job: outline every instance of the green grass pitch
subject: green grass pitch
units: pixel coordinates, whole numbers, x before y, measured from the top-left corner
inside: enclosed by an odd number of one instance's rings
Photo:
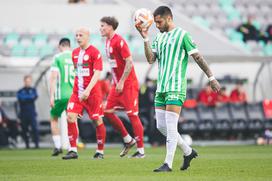
[[[215,181],[235,180],[239,181],[250,180],[254,181],[265,180],[272,180],[272,146],[209,146],[205,147],[195,147],[199,154],[198,158],[193,160],[188,171],[180,171],[179,169],[182,162],[182,156],[181,151],[177,149],[172,173],[153,173],[152,170],[162,164],[165,154],[165,147],[151,148],[146,148],[146,158],[140,159],[119,158],[119,148],[109,148],[105,150],[105,160],[93,160],[92,156],[95,150],[87,148],[79,151],[79,160],[61,160],[61,157],[50,157],[51,149],[31,150],[0,150],[0,181],[11,180],[23,180],[28,181],[33,180],[37,181],[72,180],[82,181],[84,180],[131,181],[135,180],[140,181],[160,180],[164,181],[179,180],[185,181],[189,180],[208,181],[214,180]]]

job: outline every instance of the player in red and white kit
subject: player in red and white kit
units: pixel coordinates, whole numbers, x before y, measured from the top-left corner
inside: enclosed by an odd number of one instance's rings
[[[73,92],[70,98],[67,108],[68,116],[67,114],[68,124],[68,134],[69,138],[70,146],[69,152],[62,159],[78,159],[77,148],[78,131],[77,124],[77,118],[79,114],[82,114],[83,109],[87,109],[86,110],[90,118],[96,125],[97,150],[93,158],[98,159],[102,159],[103,157],[104,144],[106,135],[106,130],[102,118],[103,114],[102,103],[102,95],[101,90],[97,81],[99,80],[100,74],[102,70],[102,58],[100,52],[93,46],[89,44],[90,31],[86,28],[79,28],[76,32],[76,39],[79,47],[73,50],[72,57],[76,74],[73,90]]]
[[[106,54],[110,64],[112,72],[113,78],[113,85],[109,94],[107,101],[105,112],[105,117],[107,117],[114,128],[121,133],[125,144],[124,148],[119,155],[122,157],[126,155],[131,147],[133,147],[137,142],[137,152],[130,157],[140,158],[144,158],[143,129],[143,127],[138,115],[138,101],[139,87],[138,82],[133,65],[132,58],[130,51],[126,42],[121,36],[115,33],[115,31],[118,26],[118,21],[113,17],[104,17],[100,20],[101,22],[100,31],[102,36],[107,38],[106,43]],[[114,114],[115,108],[124,108],[132,125],[133,130],[134,134],[134,139],[129,135],[121,120]]]

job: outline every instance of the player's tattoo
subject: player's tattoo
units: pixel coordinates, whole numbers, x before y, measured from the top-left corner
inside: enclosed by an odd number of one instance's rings
[[[156,61],[156,55],[153,51],[152,53],[152,50],[148,42],[146,42],[144,43],[145,55],[147,59],[148,63],[152,64],[153,63]]]
[[[203,71],[208,77],[212,76],[212,73],[207,63],[203,57],[203,55],[202,57],[199,53],[196,53],[192,54],[192,56],[193,57],[195,61]]]
[[[133,65],[131,60],[127,60],[126,63],[123,74],[122,78],[123,77],[126,79],[130,73]]]

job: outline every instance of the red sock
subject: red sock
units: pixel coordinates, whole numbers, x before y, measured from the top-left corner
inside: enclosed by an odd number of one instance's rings
[[[128,116],[131,122],[133,128],[134,136],[137,142],[137,148],[142,148],[144,147],[143,140],[143,127],[141,122],[138,116],[134,115],[130,115]]]
[[[110,123],[114,128],[116,130],[121,133],[122,137],[124,137],[128,135],[128,133],[124,125],[120,119],[113,113],[104,113],[105,117],[108,118],[108,119]]]
[[[72,147],[77,147],[77,143],[78,133],[77,123],[76,122],[72,123],[68,122],[68,135],[71,148]]]
[[[96,125],[96,130],[97,146],[97,150],[104,150],[104,145],[106,137],[106,129],[103,123],[97,126]]]

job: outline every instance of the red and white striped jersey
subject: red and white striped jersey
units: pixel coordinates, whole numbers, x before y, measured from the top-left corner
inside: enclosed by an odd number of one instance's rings
[[[132,55],[131,54],[128,46],[126,42],[120,35],[116,34],[110,39],[107,39],[106,42],[106,53],[112,72],[114,84],[118,83],[118,82],[122,76],[125,68],[126,62],[126,60],[125,59]],[[125,82],[125,87],[128,83],[129,85],[134,84],[134,85],[137,84],[138,86],[138,81],[135,73],[134,66],[133,66],[130,73]]]
[[[98,49],[97,50],[94,46],[90,45],[86,50],[82,49],[79,47],[73,50],[72,57],[73,62],[75,69],[75,80],[73,90],[74,93],[78,94],[78,96],[80,96],[82,92],[83,92],[90,82],[94,73],[95,69],[96,70],[102,71],[103,65],[102,61],[102,57]],[[101,92],[100,88],[98,83],[92,88],[91,93],[95,91]]]

